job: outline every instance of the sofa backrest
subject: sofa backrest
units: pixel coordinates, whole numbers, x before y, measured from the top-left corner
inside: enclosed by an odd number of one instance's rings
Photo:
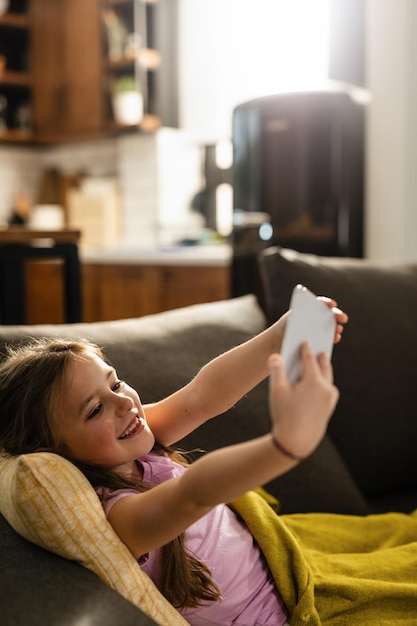
[[[318,295],[333,296],[350,317],[341,343],[335,347],[333,355],[335,381],[342,393],[329,431],[333,442],[347,464],[362,492],[369,498],[400,490],[411,490],[417,488],[417,414],[415,408],[415,397],[417,369],[417,264],[391,264],[360,259],[320,257],[275,247],[262,251],[259,260],[270,321],[276,319],[287,309],[293,287],[300,282]]]
[[[254,296],[250,295],[225,301],[193,306],[135,319],[85,324],[28,326],[0,326],[0,355],[4,350],[7,343],[25,341],[30,337],[55,336],[73,338],[85,337],[101,346],[121,377],[138,390],[144,403],[157,401],[189,381],[207,361],[228,349],[248,339],[265,328],[266,320]],[[282,503],[282,512],[328,511],[351,513],[367,513],[366,505],[343,460],[330,439],[326,438],[312,457],[291,472],[273,481],[267,487]],[[178,444],[185,450],[203,449],[207,451],[262,435],[271,430],[266,380],[233,407],[227,414],[211,420]]]

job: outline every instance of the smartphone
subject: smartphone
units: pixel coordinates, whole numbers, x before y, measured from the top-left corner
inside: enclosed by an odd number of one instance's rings
[[[313,353],[317,356],[323,352],[327,353],[331,360],[336,324],[336,320],[334,314],[325,303],[317,299],[316,295],[302,285],[298,285],[293,289],[290,305],[291,310],[284,335],[281,353],[283,361],[290,384],[294,384],[302,375],[301,344],[306,341],[310,343]]]

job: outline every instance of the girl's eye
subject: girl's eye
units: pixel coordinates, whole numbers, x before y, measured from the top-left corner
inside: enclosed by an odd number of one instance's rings
[[[98,404],[88,416],[87,419],[88,420],[92,419],[100,414],[102,409],[102,404]]]
[[[116,380],[113,386],[112,387],[112,391],[117,391],[122,387],[123,383],[123,381],[121,380]]]

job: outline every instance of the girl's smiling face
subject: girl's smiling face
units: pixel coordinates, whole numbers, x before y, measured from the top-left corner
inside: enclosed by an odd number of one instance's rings
[[[115,370],[91,351],[84,358],[73,361],[70,365],[62,395],[60,409],[60,432],[66,451],[75,459],[82,462],[104,466],[118,471],[129,477],[136,471],[135,459],[149,453],[154,443],[154,437],[147,424],[140,399],[136,391],[124,382],[119,380]]]

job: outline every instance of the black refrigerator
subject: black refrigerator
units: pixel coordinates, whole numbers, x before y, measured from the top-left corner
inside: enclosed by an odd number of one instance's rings
[[[262,248],[277,245],[320,255],[363,257],[364,181],[364,152],[366,101],[362,92],[347,87],[273,95],[240,104],[233,110],[233,169],[232,173],[233,189],[234,223],[232,238],[233,253],[232,272],[232,294],[257,293],[259,289],[256,256]]]

